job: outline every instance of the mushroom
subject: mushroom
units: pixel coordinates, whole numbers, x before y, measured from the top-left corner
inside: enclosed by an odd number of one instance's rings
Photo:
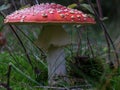
[[[95,24],[95,20],[92,17],[85,14],[81,11],[79,11],[75,9],[68,8],[59,4],[51,3],[52,4],[46,3],[44,4],[38,4],[31,7],[25,8],[21,10],[16,11],[9,15],[5,18],[4,23],[9,23],[14,24],[18,23],[19,24],[38,24],[43,26],[42,30],[40,33],[36,44],[45,51],[47,52],[48,56],[47,55],[48,70],[49,84],[51,84],[55,82],[54,78],[60,76],[64,76],[66,75],[66,71],[65,58],[64,47],[71,44],[72,43],[70,39],[70,37],[67,32],[66,32],[62,26],[62,25],[67,24]]]

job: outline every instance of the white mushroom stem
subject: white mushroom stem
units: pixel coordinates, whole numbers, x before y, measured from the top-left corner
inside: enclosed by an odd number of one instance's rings
[[[48,74],[49,84],[55,84],[55,82],[56,84],[55,79],[60,76],[61,78],[61,76],[65,76],[66,74],[66,69],[65,60],[65,56],[64,49],[61,47],[50,47],[48,51],[48,55],[47,59],[48,65]]]
[[[53,84],[54,82],[54,77],[59,76],[65,76],[66,74],[65,58],[64,48],[63,50],[63,48],[67,45],[71,44],[71,41],[69,36],[66,31],[62,28],[62,25],[47,25],[43,27],[43,29],[40,34],[38,38],[37,45],[48,53],[47,61],[48,63],[48,70],[49,84]]]

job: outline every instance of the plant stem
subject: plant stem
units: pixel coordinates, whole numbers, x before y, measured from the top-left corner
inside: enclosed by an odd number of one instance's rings
[[[10,87],[10,80],[11,68],[13,66],[9,65],[8,67],[7,80],[7,90],[11,90]]]
[[[96,0],[97,5],[98,9],[99,17],[102,18],[103,18],[103,16],[101,4],[101,0]]]
[[[29,36],[26,35],[20,28],[15,25],[14,25],[16,29],[20,29],[19,30],[28,40],[40,50],[42,56],[45,57],[46,57],[45,52],[32,41]]]
[[[31,60],[29,56],[25,47],[22,41],[19,36],[14,29],[12,25],[9,24],[10,27],[19,41],[21,45],[22,46],[24,51],[29,63],[30,63],[30,64],[33,70],[33,65]]]
[[[29,76],[24,73],[12,63],[10,61],[9,65],[13,66],[11,67],[13,68],[22,75],[31,81],[38,85],[42,85],[41,84],[34,80]]]
[[[90,43],[90,41],[88,35],[88,30],[87,32],[87,38],[86,36],[87,40],[87,42],[88,48],[90,49],[93,59],[95,57],[92,47]]]
[[[30,64],[32,68],[33,70],[34,68],[32,62],[30,58],[24,45],[22,41],[17,33],[14,29],[12,25],[10,24],[8,24],[9,26],[12,30],[15,35],[20,43],[24,51],[29,63],[30,63]],[[0,12],[3,17],[5,18],[6,15],[2,12]]]
[[[15,10],[17,10],[18,9],[15,3],[15,0],[11,0],[11,2],[13,5]]]
[[[36,4],[39,4],[38,0],[35,0]]]
[[[102,29],[102,31],[103,29],[106,36],[107,39],[108,37],[108,40],[106,39],[108,47],[109,49],[109,43],[108,43],[109,41],[112,45],[116,58],[117,63],[116,64],[115,68],[118,68],[119,64],[119,59],[118,54],[112,40],[108,32],[107,33],[107,29],[104,23],[100,20],[99,16],[92,3],[91,0],[87,0],[90,5],[92,8],[94,12],[98,22]],[[109,55],[109,54],[108,53],[108,55]]]

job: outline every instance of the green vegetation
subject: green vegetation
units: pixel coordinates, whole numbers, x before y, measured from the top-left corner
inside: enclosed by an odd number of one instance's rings
[[[38,85],[44,85],[44,83],[47,83],[47,67],[46,69],[42,63],[41,66],[39,62],[40,68],[40,73],[37,73],[35,76],[35,73],[31,67],[28,63],[28,61],[27,63],[23,57],[25,56],[19,56],[21,55],[14,54],[14,56],[17,61],[13,61],[15,60],[10,56],[8,52],[3,52],[5,53],[1,53],[0,56],[0,75],[1,79],[0,77],[0,82],[6,84],[7,80],[8,65],[9,66],[11,66],[10,81],[11,88],[14,88],[14,90],[21,90],[25,88],[27,89],[28,88],[35,88],[31,86]]]

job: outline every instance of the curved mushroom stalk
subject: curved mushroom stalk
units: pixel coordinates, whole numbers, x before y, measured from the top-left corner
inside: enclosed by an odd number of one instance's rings
[[[67,45],[71,44],[71,40],[69,35],[67,33],[62,27],[61,25],[56,25],[52,26],[54,25],[47,26],[47,25],[43,27],[43,29],[40,34],[38,38],[38,41],[36,42],[38,46],[47,52],[48,52],[47,63],[48,61],[48,70],[49,84],[52,85],[53,85],[55,80],[53,79],[55,78],[63,76],[67,75],[66,74],[65,58],[64,48],[63,50],[63,48]]]

